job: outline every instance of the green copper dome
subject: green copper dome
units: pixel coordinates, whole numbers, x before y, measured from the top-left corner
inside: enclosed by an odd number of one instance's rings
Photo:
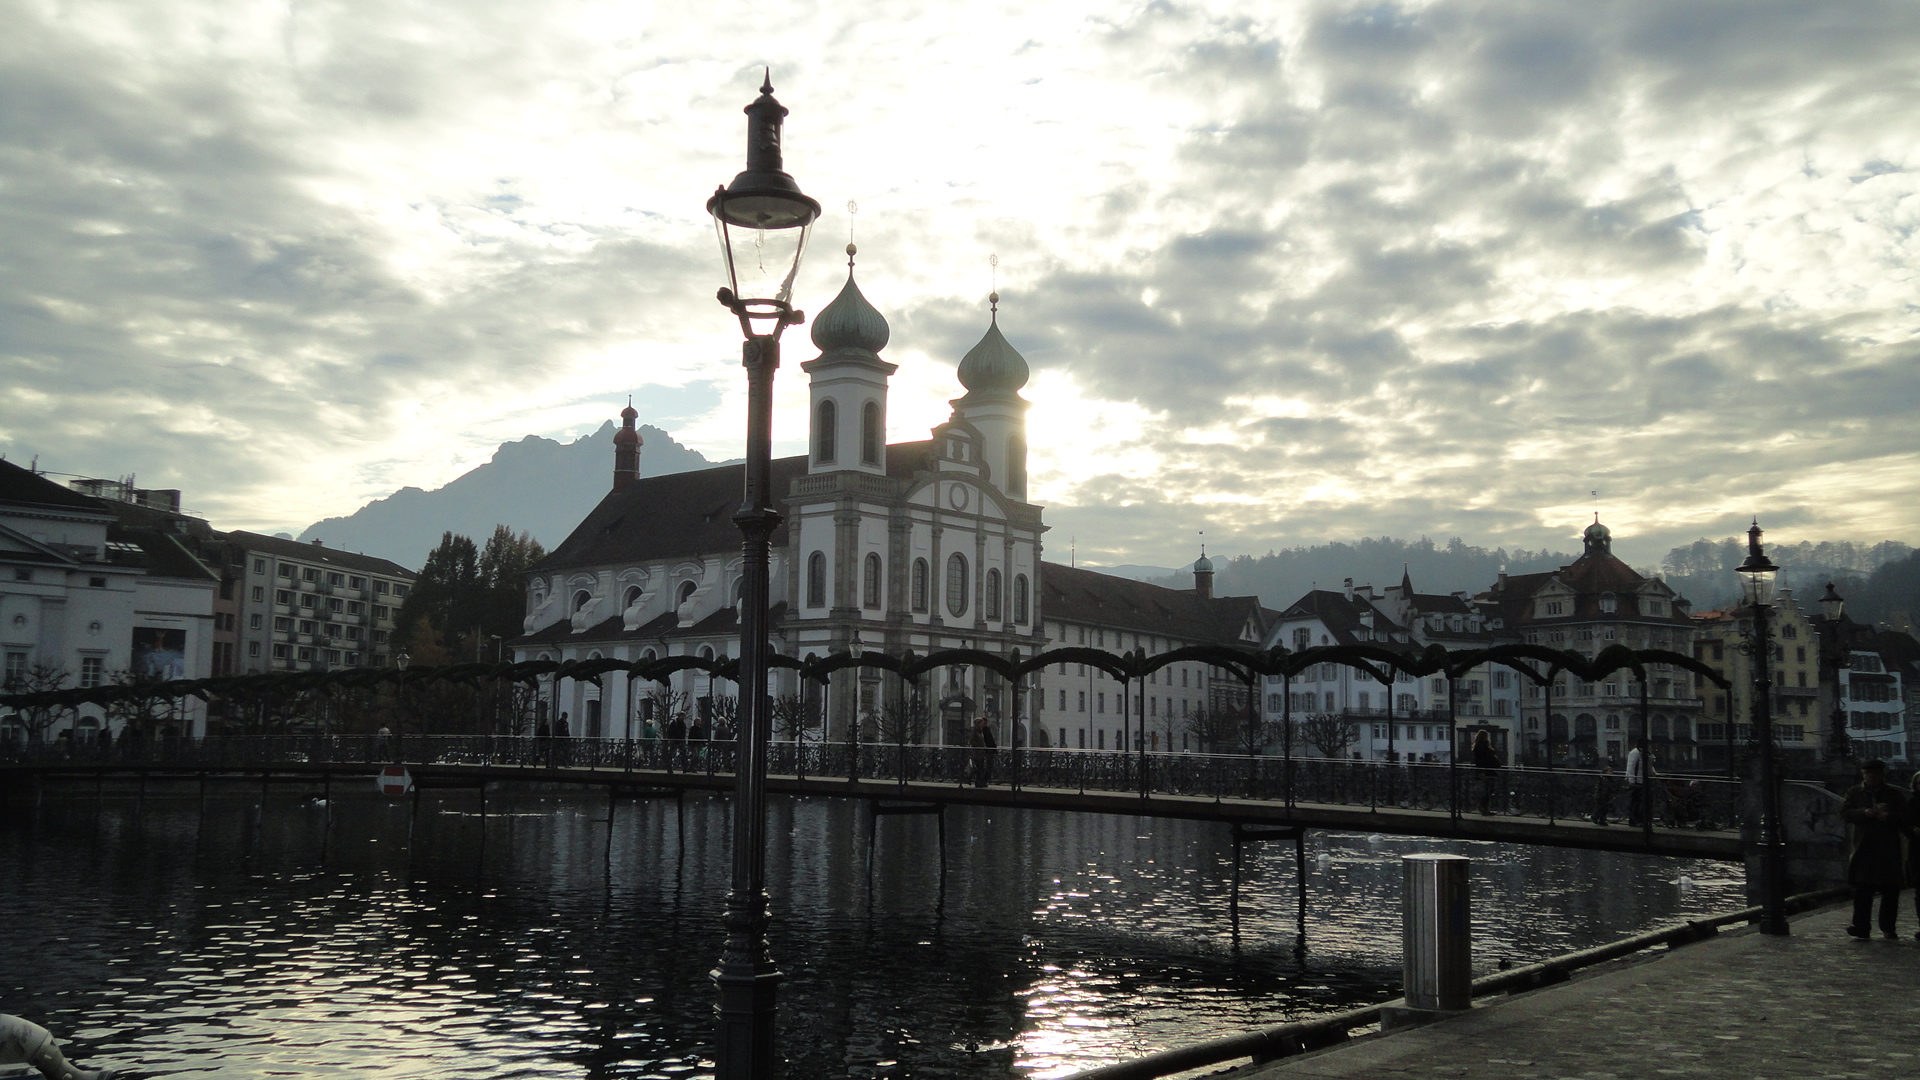
[[[877,354],[890,340],[890,328],[886,320],[863,296],[853,277],[851,256],[855,253],[854,245],[848,244],[849,278],[838,296],[812,319],[811,340],[824,354],[844,349]]]
[[[1023,356],[1008,343],[997,326],[997,308],[998,294],[989,295],[994,306],[989,329],[983,337],[962,359],[957,372],[960,383],[970,392],[1017,392],[1029,380],[1029,367]]]

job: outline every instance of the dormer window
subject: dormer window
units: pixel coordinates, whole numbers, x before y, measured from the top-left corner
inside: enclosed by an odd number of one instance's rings
[[[1602,592],[1599,602],[1599,610],[1606,614],[1612,614],[1618,612],[1618,602],[1616,594],[1609,592]]]
[[[689,580],[682,583],[679,587],[677,605],[684,605],[692,598],[697,589],[697,582]]]
[[[580,590],[574,595],[572,609],[576,615],[583,610],[592,599],[590,592],[584,590]]]

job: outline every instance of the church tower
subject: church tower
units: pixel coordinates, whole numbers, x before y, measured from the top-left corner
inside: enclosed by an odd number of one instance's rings
[[[1025,417],[1029,404],[1017,393],[1029,379],[1029,368],[1023,356],[1009,344],[997,326],[998,293],[990,293],[990,325],[985,335],[963,358],[956,373],[967,394],[953,402],[956,417],[974,427],[982,435],[982,454],[992,483],[1007,497],[1023,503],[1027,500],[1027,457]]]
[[[847,244],[849,278],[838,296],[814,317],[810,336],[822,354],[800,366],[810,377],[810,427],[808,471],[814,473],[854,470],[879,475],[886,474],[886,413],[889,378],[898,368],[877,355],[890,339],[889,324],[861,293],[853,276],[855,245]]]
[[[612,490],[617,491],[623,490],[640,477],[640,456],[643,440],[635,428],[638,412],[631,406],[631,399],[621,413],[622,427],[614,433],[615,460],[612,484]]]

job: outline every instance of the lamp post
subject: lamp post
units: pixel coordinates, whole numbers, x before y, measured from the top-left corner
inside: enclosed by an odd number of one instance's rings
[[[770,480],[773,376],[779,362],[779,336],[786,327],[804,322],[804,314],[791,306],[792,289],[811,226],[821,213],[819,203],[803,194],[782,165],[781,128],[788,111],[773,98],[769,72],[758,98],[744,109],[749,121],[747,168],[708,199],[707,208],[715,222],[728,281],[716,296],[738,319],[745,339],[742,355],[749,385],[743,500],[733,519],[744,535],[739,692],[743,700],[733,812],[731,884],[724,917],[725,939],[719,963],[712,973],[719,994],[719,1024],[715,1048],[716,1080],[763,1080],[773,1074],[776,989],[782,977],[766,950],[768,899],[765,886],[765,779],[770,719],[768,693],[769,538],[782,519],[771,503]]]
[[[1748,534],[1748,559],[1737,569],[1753,619],[1752,651],[1753,671],[1751,722],[1759,747],[1759,782],[1761,786],[1760,855],[1760,900],[1763,911],[1759,926],[1763,934],[1784,936],[1790,933],[1785,911],[1785,855],[1771,718],[1772,681],[1770,672],[1771,648],[1768,620],[1774,582],[1778,569],[1762,552],[1762,531],[1755,520]]]

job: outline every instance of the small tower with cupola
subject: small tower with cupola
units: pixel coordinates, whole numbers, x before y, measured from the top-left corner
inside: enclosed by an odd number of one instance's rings
[[[810,377],[809,473],[857,470],[881,476],[886,472],[886,415],[889,378],[898,368],[877,355],[891,338],[888,323],[860,292],[853,275],[855,244],[847,244],[849,272],[848,280],[836,298],[814,317],[810,337],[821,355],[800,365]]]
[[[956,417],[971,425],[981,436],[981,457],[988,469],[988,480],[1003,494],[1017,502],[1027,502],[1027,451],[1025,417],[1030,404],[1017,393],[1029,379],[1029,367],[1023,356],[1006,340],[997,324],[998,293],[990,293],[990,325],[983,337],[962,359],[956,375],[967,393],[953,402]]]

